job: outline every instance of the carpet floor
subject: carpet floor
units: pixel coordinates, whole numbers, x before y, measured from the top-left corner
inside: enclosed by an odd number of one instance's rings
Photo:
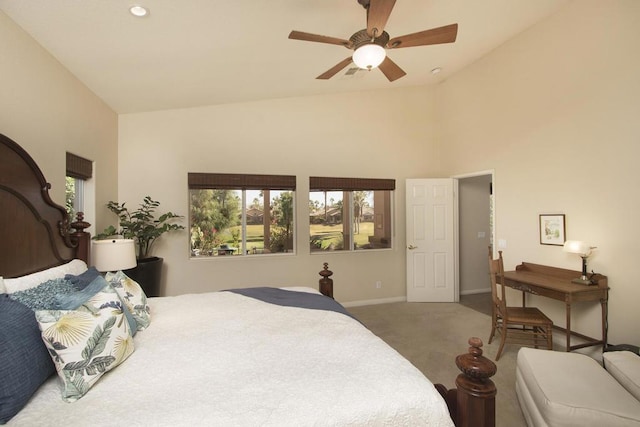
[[[469,337],[480,337],[483,342],[484,355],[494,361],[500,340],[496,340],[490,345],[486,343],[491,328],[490,303],[486,304],[486,294],[479,294],[479,296],[465,296],[460,303],[393,303],[347,308],[350,312],[373,332],[412,363],[434,383],[441,383],[449,388],[453,388],[455,379],[460,372],[455,364],[455,356],[467,353]],[[496,427],[522,427],[526,426],[515,392],[515,363],[518,346],[507,344],[497,365],[497,374],[492,378],[498,390],[496,402]]]

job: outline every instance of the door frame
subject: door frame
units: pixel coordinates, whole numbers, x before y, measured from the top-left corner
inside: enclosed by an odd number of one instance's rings
[[[495,253],[496,241],[496,225],[497,221],[496,200],[496,184],[495,169],[490,169],[479,171],[450,176],[457,181],[467,178],[490,175],[491,177],[492,195],[490,207],[493,213],[493,223],[491,229],[491,242],[493,242],[493,249]],[[459,261],[460,251],[459,224],[459,194],[457,194],[454,212],[454,222],[455,232],[458,237],[457,243],[455,246],[455,268],[459,278],[460,273]],[[459,302],[460,292],[460,287],[456,286],[455,294],[456,302]]]

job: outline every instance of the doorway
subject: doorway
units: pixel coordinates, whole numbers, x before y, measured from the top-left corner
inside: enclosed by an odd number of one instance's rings
[[[489,273],[487,260],[488,254],[488,247],[493,244],[495,235],[494,218],[494,201],[493,197],[494,183],[494,171],[487,171],[453,177],[458,180],[458,235],[459,297],[460,303],[482,312],[491,314],[491,290],[488,278]]]

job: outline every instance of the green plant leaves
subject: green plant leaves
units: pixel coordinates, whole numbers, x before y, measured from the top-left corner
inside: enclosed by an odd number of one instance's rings
[[[154,200],[149,196],[145,196],[138,209],[131,211],[124,203],[120,203],[113,201],[108,202],[107,207],[110,211],[117,215],[119,219],[119,230],[112,226],[107,227],[102,233],[97,234],[94,238],[99,240],[109,238],[115,235],[120,235],[127,239],[134,239],[138,247],[138,259],[149,257],[152,245],[156,239],[166,232],[184,229],[184,226],[170,222],[171,221],[184,218],[183,216],[170,212],[163,213],[156,219],[156,209],[160,207],[160,202]]]

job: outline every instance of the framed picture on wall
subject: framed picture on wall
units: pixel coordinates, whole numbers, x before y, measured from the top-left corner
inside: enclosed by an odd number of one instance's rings
[[[565,214],[539,214],[539,222],[540,244],[549,245],[555,245],[562,246],[565,241]]]

